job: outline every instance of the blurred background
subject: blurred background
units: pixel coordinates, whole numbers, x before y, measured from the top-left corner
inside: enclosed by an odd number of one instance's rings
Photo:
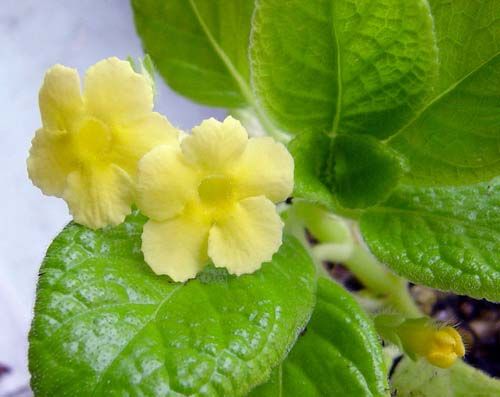
[[[31,140],[36,129],[41,125],[38,107],[38,91],[46,69],[58,62],[76,68],[82,73],[91,65],[106,57],[117,56],[121,58],[142,56],[142,48],[134,27],[129,0],[0,0],[0,203],[3,225],[0,241],[0,396],[29,396],[27,361],[27,335],[31,319],[38,270],[47,248],[53,238],[70,219],[64,201],[43,196],[28,180],[25,163]],[[157,77],[156,109],[167,116],[174,125],[187,130],[208,116],[223,117],[223,110],[206,108],[193,104],[174,93]]]

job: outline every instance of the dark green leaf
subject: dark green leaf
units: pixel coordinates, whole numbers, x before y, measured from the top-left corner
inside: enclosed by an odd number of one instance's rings
[[[249,396],[253,397],[315,397],[334,396],[365,397],[388,395],[388,388],[380,344],[371,322],[351,296],[341,287],[326,279],[320,279],[318,283],[318,296],[315,310],[305,332],[300,338],[284,363],[275,370],[269,382],[256,388]]]
[[[295,166],[295,174],[294,197],[302,198],[330,209],[335,208],[335,202],[333,197],[334,179],[334,165],[331,148],[334,145],[332,139],[323,134],[302,133],[296,136],[289,144],[289,149],[294,158]]]
[[[210,268],[196,279],[183,284],[170,282],[166,276],[155,276],[143,260],[140,248],[140,236],[144,218],[136,213],[118,227],[95,232],[72,223],[56,238],[49,249],[41,270],[29,351],[32,386],[37,396],[177,396],[194,395],[217,396],[241,396],[268,378],[272,367],[276,366],[284,357],[312,312],[315,279],[314,268],[308,255],[296,240],[286,237],[280,251],[256,273],[239,277],[229,276],[225,270]]]
[[[380,206],[367,210],[361,217],[361,227],[364,238],[375,255],[397,273],[406,277],[414,282],[479,298],[486,298],[493,301],[500,301],[500,177],[491,181],[462,187],[420,188],[405,186],[400,187],[387,202]]]
[[[401,178],[405,170],[405,160],[396,152],[370,136],[344,135],[337,136],[333,139],[323,134],[304,133],[296,136],[289,146],[295,160],[295,197],[302,198],[322,205],[331,209],[342,207],[355,209],[372,206],[387,199]]]
[[[363,208],[372,206],[388,198],[398,183],[405,169],[403,160],[399,154],[391,149],[381,144],[375,139],[368,136],[342,135],[335,138],[332,153],[335,164],[335,192],[341,205],[348,208]]]

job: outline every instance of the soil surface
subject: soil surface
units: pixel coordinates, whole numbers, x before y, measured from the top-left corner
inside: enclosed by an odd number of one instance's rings
[[[422,286],[410,285],[410,291],[423,312],[437,320],[455,326],[462,336],[466,345],[467,352],[464,360],[471,365],[495,377],[500,378],[500,305],[483,300],[478,300],[467,297],[439,291]],[[348,289],[354,292],[362,290],[363,286],[349,270],[340,264],[327,263],[326,267],[333,278],[339,281]]]

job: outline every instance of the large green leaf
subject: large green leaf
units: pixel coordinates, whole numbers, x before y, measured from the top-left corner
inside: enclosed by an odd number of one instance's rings
[[[404,128],[391,138],[390,144],[406,155],[410,161],[412,172],[408,174],[408,183],[423,185],[452,185],[484,181],[500,174],[500,2],[493,0],[472,1],[468,0],[430,0],[440,54],[440,75],[434,93],[418,116]]]
[[[243,107],[254,101],[249,87],[249,68],[247,52],[250,28],[250,22],[254,7],[254,0],[132,0],[136,26],[146,51],[150,54],[163,77],[174,90],[198,102],[209,105],[227,107]]]
[[[439,79],[435,88],[435,94],[427,103],[415,119],[390,139],[389,143],[407,156],[411,166],[411,173],[407,175],[409,183],[423,185],[452,185],[485,181],[500,173],[500,3],[495,0],[472,1],[468,0],[430,0],[431,4],[440,54],[440,64]]]
[[[500,51],[499,22],[500,4],[495,0],[429,0],[439,49],[439,80],[433,95],[438,96],[449,89],[474,71],[480,68]]]
[[[491,181],[463,187],[416,188],[411,186],[403,186],[383,205],[367,210],[361,217],[361,228],[364,238],[375,255],[395,271],[413,281],[440,289],[448,290],[500,302],[500,176]]]
[[[384,137],[388,136],[410,119],[429,92],[437,70],[437,55],[430,11],[426,0],[379,0],[375,1],[357,0],[292,0],[284,2],[280,0],[259,0],[254,19],[251,44],[252,74],[257,95],[267,111],[284,129],[294,132],[312,131],[336,134],[355,133]]]
[[[256,388],[249,396],[254,397],[309,397],[342,396],[357,397],[388,396],[387,379],[380,344],[371,322],[351,296],[343,288],[327,279],[320,279],[318,283],[318,292],[317,303],[311,321],[287,358],[274,372],[269,382]]]
[[[424,360],[413,362],[405,357],[398,365],[392,379],[392,387],[396,396],[401,397],[490,397],[500,396],[500,381],[489,377],[485,374],[473,368],[461,361],[456,362],[452,368],[444,370],[437,368],[429,364]]]
[[[143,260],[140,248],[140,236],[144,218],[135,213],[121,226],[96,232],[74,224],[69,225],[53,242],[42,266],[30,339],[29,355],[33,389],[37,396],[121,396],[130,395],[153,396],[243,396],[254,386],[266,380],[272,370],[284,357],[310,316],[314,299],[315,271],[308,254],[296,240],[286,237],[280,251],[256,273],[239,277],[231,276],[221,269],[210,268],[196,279],[183,284],[170,282],[166,276],[155,276]]]

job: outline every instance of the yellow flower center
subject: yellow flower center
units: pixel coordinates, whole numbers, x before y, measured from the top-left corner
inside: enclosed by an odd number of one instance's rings
[[[107,156],[110,152],[112,135],[110,130],[106,124],[94,118],[86,118],[80,125],[75,135],[75,141],[74,141],[76,153],[79,159],[83,162],[95,163],[97,161],[105,161]]]
[[[230,178],[224,175],[210,175],[202,180],[198,188],[199,195],[202,202],[210,206],[220,206],[228,203],[233,195],[233,187]]]

